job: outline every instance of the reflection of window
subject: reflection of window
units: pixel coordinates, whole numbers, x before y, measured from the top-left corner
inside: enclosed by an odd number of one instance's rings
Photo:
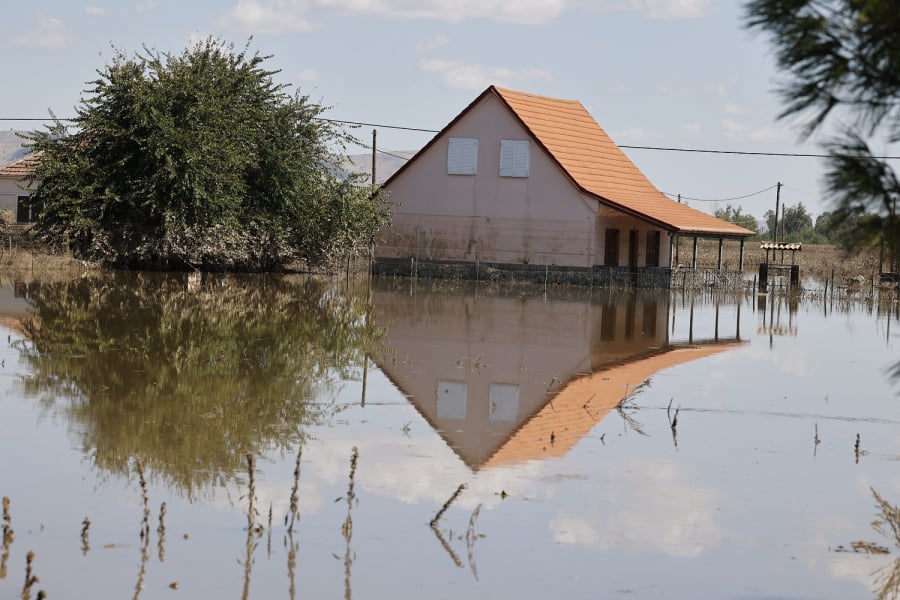
[[[647,233],[646,248],[646,266],[659,267],[660,238],[660,231],[652,231]]]
[[[606,229],[605,240],[605,253],[604,264],[607,266],[618,266],[619,262],[618,256],[619,252],[619,229]]]
[[[471,138],[450,138],[448,145],[448,152],[447,173],[453,175],[475,175],[477,167],[477,156],[478,140]]]
[[[617,306],[614,304],[602,304],[601,319],[601,328],[600,335],[601,341],[607,342],[611,342],[615,341],[615,337],[617,314]]]
[[[37,201],[32,201],[29,196],[17,196],[17,203],[16,220],[20,223],[27,223],[36,221],[41,211],[41,203]]]
[[[518,386],[506,384],[492,384],[490,388],[489,397],[489,421],[515,422],[518,411]]]
[[[646,301],[644,305],[643,316],[643,332],[646,337],[655,337],[657,333],[657,322],[658,316],[657,301]]]
[[[626,306],[625,323],[625,339],[629,341],[633,340],[634,334],[636,306],[636,301],[632,298]]]
[[[503,177],[529,177],[529,140],[501,140],[500,165],[499,175]]]
[[[465,420],[466,414],[467,384],[458,382],[439,381],[437,388],[437,414],[438,418],[454,419]]]

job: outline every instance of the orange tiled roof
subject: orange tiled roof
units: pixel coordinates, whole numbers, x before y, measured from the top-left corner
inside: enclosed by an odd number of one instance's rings
[[[20,159],[3,167],[0,167],[0,177],[7,177],[22,178],[28,175],[37,165],[40,159],[39,153],[31,153]]]
[[[618,405],[623,398],[658,372],[694,360],[710,356],[739,346],[741,342],[727,342],[716,344],[682,347],[669,347],[657,354],[589,374],[571,381],[546,405],[532,417],[483,464],[480,469],[516,464],[531,460],[563,456],[572,448]]]
[[[512,111],[579,188],[607,204],[631,214],[648,219],[663,227],[677,232],[737,236],[750,236],[753,232],[672,200],[661,193],[620,149],[579,102],[542,96],[492,86],[486,91],[493,91]]]

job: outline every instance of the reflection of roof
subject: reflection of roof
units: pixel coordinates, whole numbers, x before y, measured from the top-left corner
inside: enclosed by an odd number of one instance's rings
[[[660,370],[719,353],[738,346],[740,342],[731,342],[699,346],[671,347],[661,353],[595,372],[571,381],[537,413],[522,425],[502,447],[482,465],[480,469],[520,463],[529,460],[564,456],[585,435],[632,391]]]
[[[672,200],[659,191],[612,140],[582,105],[576,100],[565,100],[492,87],[488,91],[493,90],[506,104],[576,184],[582,190],[623,211],[649,219],[668,229],[690,233],[713,233],[721,235],[750,236],[753,232]]]
[[[32,153],[14,162],[0,168],[0,177],[6,177],[23,178],[32,172],[40,160],[39,153]]]
[[[14,317],[0,316],[0,328],[2,328],[13,332],[23,337],[28,337],[28,336],[23,319]]]

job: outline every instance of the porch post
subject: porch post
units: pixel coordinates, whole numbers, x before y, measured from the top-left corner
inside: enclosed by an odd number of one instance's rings
[[[744,267],[744,258],[745,242],[745,238],[742,237],[740,240],[739,263],[739,271],[743,273]]]
[[[693,248],[692,265],[692,269],[696,269],[697,265],[698,249],[698,237],[694,235],[693,240]]]
[[[720,237],[718,247],[718,263],[717,270],[722,270],[723,258],[723,246],[724,238]]]
[[[677,246],[675,242],[676,238],[675,234],[669,231],[669,270],[673,269],[675,264],[675,254]]]

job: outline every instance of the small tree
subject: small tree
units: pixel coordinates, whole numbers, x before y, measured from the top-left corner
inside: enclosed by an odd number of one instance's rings
[[[724,209],[715,209],[714,216],[718,218],[738,225],[754,232],[758,232],[759,226],[757,219],[751,215],[743,213],[741,207],[734,207],[728,203]]]
[[[176,55],[148,50],[130,58],[119,52],[92,83],[71,127],[56,121],[47,131],[30,133],[28,146],[43,156],[32,176],[33,199],[45,206],[35,229],[38,236],[48,243],[67,242],[77,256],[128,266],[179,266],[187,264],[209,268],[272,269],[301,258],[317,264],[370,240],[387,216],[385,201],[370,198],[371,189],[354,178],[340,180],[336,171],[346,134],[320,116],[325,108],[273,81],[274,72],[262,67],[269,57],[237,51],[212,37]]]
[[[804,204],[802,202],[792,207],[784,206],[784,214],[779,216],[777,224],[779,240],[781,239],[782,226],[784,232],[786,241],[814,241],[813,221]],[[774,211],[768,210],[764,215],[768,230],[773,231],[776,226],[776,223]]]

